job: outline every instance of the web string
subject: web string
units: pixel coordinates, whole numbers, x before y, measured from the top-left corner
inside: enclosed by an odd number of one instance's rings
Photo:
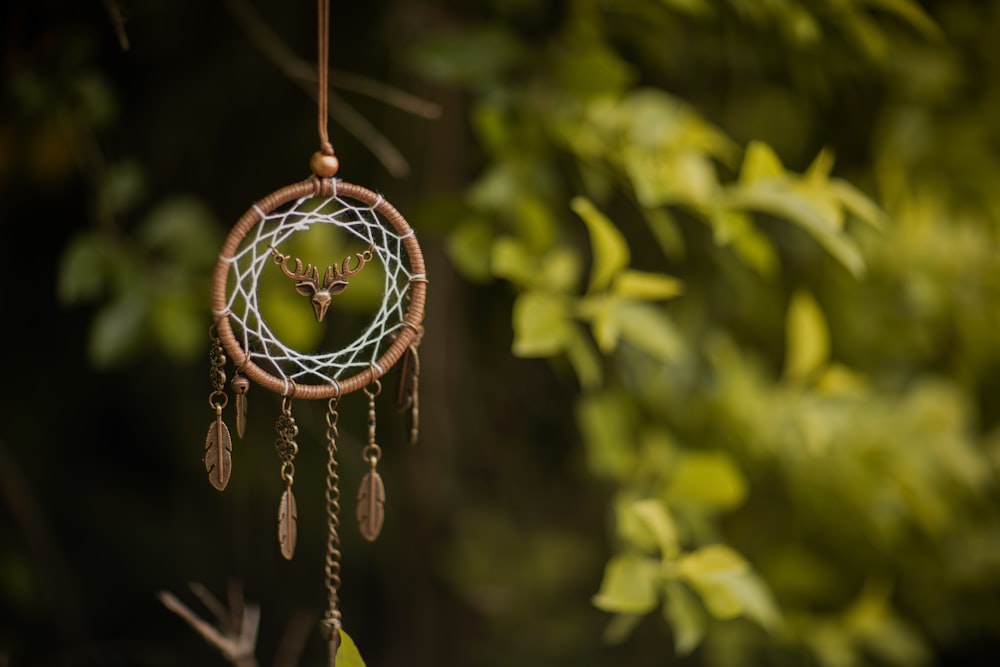
[[[234,332],[251,361],[266,371],[288,382],[303,384],[333,384],[350,372],[356,372],[376,366],[382,342],[393,332],[404,327],[405,301],[412,279],[419,279],[401,259],[406,255],[404,239],[413,234],[399,235],[376,211],[381,199],[371,206],[352,199],[335,195],[327,198],[304,197],[265,215],[239,247],[237,253],[229,261],[231,274],[227,308]],[[279,248],[292,235],[308,230],[314,224],[334,225],[367,246],[374,246],[373,257],[380,261],[384,269],[384,283],[382,303],[369,324],[355,340],[334,352],[305,354],[292,349],[277,337],[262,316],[258,297],[261,274],[266,270],[276,270],[270,248]]]

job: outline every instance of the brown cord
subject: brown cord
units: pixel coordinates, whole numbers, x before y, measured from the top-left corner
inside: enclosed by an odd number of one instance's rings
[[[325,155],[332,156],[335,152],[329,139],[327,122],[328,122],[329,31],[330,12],[329,0],[318,0],[318,124],[320,143],[320,151]]]

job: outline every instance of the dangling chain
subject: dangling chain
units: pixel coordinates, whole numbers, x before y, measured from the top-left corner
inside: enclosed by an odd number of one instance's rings
[[[293,483],[294,475],[294,459],[298,451],[298,447],[295,439],[298,434],[298,427],[291,413],[291,400],[283,396],[282,403],[282,411],[277,420],[275,426],[278,437],[275,442],[275,448],[282,462],[281,477],[289,486]]]
[[[381,383],[377,378],[374,382],[374,389],[370,390],[366,387],[364,392],[368,398],[368,443],[362,452],[362,456],[365,461],[370,464],[371,469],[374,470],[381,457],[381,448],[376,443],[376,421],[375,398],[381,393]]]
[[[335,660],[336,649],[339,644],[339,630],[341,626],[341,613],[339,609],[339,588],[341,584],[341,557],[339,531],[340,498],[337,454],[338,452],[337,440],[339,436],[337,407],[340,396],[329,399],[326,417],[328,450],[326,490],[328,536],[325,563],[325,582],[328,593],[328,609],[321,625],[324,637],[330,644],[331,663]]]
[[[221,413],[228,403],[228,396],[224,390],[226,379],[225,366],[227,359],[214,323],[209,330],[211,342],[209,353],[210,365],[210,378],[212,390],[209,396],[209,403],[215,413],[215,418],[210,426],[206,437],[205,452],[203,461],[211,484],[220,491],[225,489],[228,483],[231,471],[231,456],[232,444],[230,435]]]
[[[217,410],[226,405],[228,398],[224,391],[226,379],[225,367],[226,361],[225,352],[215,326],[213,323],[209,332],[211,343],[209,352],[210,366],[210,380],[213,391],[210,396],[210,402]]]

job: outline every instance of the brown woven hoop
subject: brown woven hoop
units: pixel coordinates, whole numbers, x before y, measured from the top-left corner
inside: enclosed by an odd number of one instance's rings
[[[402,215],[381,196],[363,187],[330,178],[314,177],[277,190],[258,202],[243,214],[231,230],[224,243],[215,268],[212,292],[212,306],[217,322],[218,334],[227,353],[238,368],[256,383],[273,392],[291,397],[310,399],[327,399],[343,395],[368,386],[391,369],[407,349],[420,330],[426,297],[426,284],[424,259],[412,229]],[[374,364],[350,377],[323,384],[298,383],[275,376],[254,363],[234,335],[227,306],[227,291],[231,262],[246,235],[271,212],[286,203],[309,196],[342,196],[357,200],[371,207],[389,222],[402,239],[412,276],[409,291],[409,303],[395,339]]]

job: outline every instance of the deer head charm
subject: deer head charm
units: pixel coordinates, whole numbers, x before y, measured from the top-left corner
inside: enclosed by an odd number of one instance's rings
[[[303,272],[303,261],[294,257],[295,269],[290,271],[288,264],[291,257],[280,253],[274,246],[270,247],[274,263],[280,267],[283,274],[296,281],[295,288],[299,294],[310,297],[317,321],[322,321],[329,306],[332,297],[342,292],[347,287],[349,278],[356,274],[373,258],[374,243],[362,253],[355,253],[357,261],[356,267],[350,268],[351,256],[345,257],[339,267],[335,264],[328,266],[321,276],[319,267],[308,264]]]

